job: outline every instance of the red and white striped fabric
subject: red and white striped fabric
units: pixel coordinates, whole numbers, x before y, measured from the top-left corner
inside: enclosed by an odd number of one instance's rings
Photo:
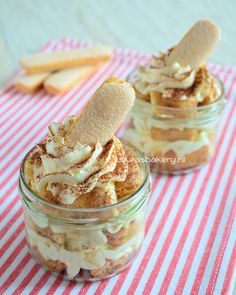
[[[215,65],[210,65],[211,70],[224,81],[228,100],[227,106],[223,116],[219,130],[219,138],[215,156],[211,163],[198,172],[185,176],[170,177],[166,176],[154,176],[152,194],[149,204],[145,240],[139,256],[130,268],[119,275],[108,280],[91,284],[77,284],[65,281],[51,276],[37,265],[27,251],[21,205],[17,190],[17,183],[20,162],[27,151],[46,134],[48,124],[53,121],[60,121],[70,114],[78,113],[97,87],[108,77],[112,75],[123,78],[138,64],[146,61],[150,56],[127,50],[114,49],[115,57],[95,74],[76,88],[61,97],[52,97],[41,91],[34,94],[25,95],[19,93],[10,86],[0,91],[0,156],[1,172],[0,181],[1,197],[0,202],[1,206],[0,273],[0,294],[7,294],[160,294],[231,294],[236,275],[236,181],[235,177],[236,165],[236,145],[235,141],[236,129],[236,73],[233,68]],[[49,42],[43,50],[55,50],[88,45],[87,43],[72,39],[66,38],[58,42]]]

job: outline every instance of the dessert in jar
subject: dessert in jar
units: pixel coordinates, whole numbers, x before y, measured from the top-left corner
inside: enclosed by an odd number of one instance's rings
[[[82,113],[78,116],[70,116],[61,124],[52,123],[49,127],[49,131],[44,141],[34,147],[25,157],[21,166],[19,185],[19,190],[24,207],[24,214],[28,245],[32,255],[44,268],[62,276],[67,279],[73,279],[80,282],[98,280],[112,276],[120,272],[132,262],[139,250],[143,240],[145,223],[144,218],[145,208],[150,192],[150,176],[148,164],[144,160],[144,155],[132,145],[121,141],[113,135],[133,104],[135,96],[133,89],[128,83],[111,77],[98,89]]]
[[[179,174],[189,172],[207,163],[213,154],[218,123],[225,104],[224,90],[221,81],[210,72],[204,61],[219,41],[219,32],[217,27],[209,21],[205,20],[197,22],[178,44],[166,52],[152,57],[149,64],[140,67],[129,75],[128,79],[132,84],[136,93],[136,102],[128,117],[124,137],[148,155],[154,169],[161,173]]]

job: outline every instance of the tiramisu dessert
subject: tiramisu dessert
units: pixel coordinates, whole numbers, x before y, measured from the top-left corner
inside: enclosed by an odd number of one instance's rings
[[[150,157],[154,167],[160,172],[165,173],[178,173],[191,171],[195,168],[200,166],[208,161],[213,152],[215,134],[218,121],[224,106],[223,88],[221,83],[215,76],[211,74],[205,63],[206,59],[218,43],[220,36],[218,28],[211,22],[207,20],[203,20],[196,23],[178,44],[164,53],[162,53],[158,56],[153,56],[149,64],[139,67],[138,70],[130,75],[129,80],[133,85],[136,93],[137,98],[133,109],[130,114],[124,137],[133,143]]]
[[[122,142],[113,135],[133,105],[135,96],[132,86],[126,82],[111,77],[103,83],[93,96],[85,108],[79,116],[70,116],[61,124],[52,123],[49,127],[48,135],[42,143],[36,145],[26,156],[22,164],[20,177],[19,188],[24,207],[27,238],[30,250],[34,258],[44,267],[54,273],[60,273],[66,278],[82,281],[91,281],[106,278],[119,272],[127,266],[136,255],[142,243],[144,232],[144,210],[150,191],[150,178],[148,164],[143,161],[143,155],[134,146]]]

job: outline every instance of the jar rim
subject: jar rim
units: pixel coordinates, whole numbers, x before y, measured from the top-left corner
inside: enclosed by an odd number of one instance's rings
[[[147,183],[150,178],[150,171],[148,163],[146,159],[146,155],[137,148],[132,144],[123,139],[122,138],[122,143],[133,151],[137,154],[139,159],[145,159],[141,162],[143,165],[144,175],[142,183],[138,189],[127,198],[123,199],[119,202],[104,207],[94,208],[70,208],[61,206],[51,202],[47,200],[38,194],[33,190],[32,190],[28,184],[24,174],[24,165],[26,160],[28,156],[32,151],[35,147],[31,148],[28,152],[24,157],[22,161],[20,166],[19,187],[21,190],[21,182],[23,184],[33,201],[38,201],[42,204],[50,207],[60,211],[79,213],[98,213],[107,210],[119,208],[121,206],[126,205],[135,200],[142,195],[142,193]]]
[[[216,80],[218,84],[220,90],[220,94],[218,98],[212,102],[206,105],[199,106],[187,108],[179,108],[162,106],[156,105],[155,108],[172,111],[178,112],[179,111],[183,112],[184,111],[192,111],[196,110],[198,111],[210,109],[212,107],[214,107],[218,105],[218,104],[225,103],[225,88],[223,82],[219,79],[220,78],[213,73],[211,71],[210,73]],[[129,83],[133,84],[132,79],[134,78],[133,76],[138,72],[136,68],[135,70],[131,71],[126,78],[126,79]],[[141,101],[148,106],[154,107],[154,105],[149,102],[145,101],[146,100],[140,99],[137,95],[136,98],[137,99]]]

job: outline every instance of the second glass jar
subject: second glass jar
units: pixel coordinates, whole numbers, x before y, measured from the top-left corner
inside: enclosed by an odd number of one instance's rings
[[[226,102],[223,85],[216,77],[220,93],[219,98],[211,104],[192,108],[184,108],[184,109],[162,106],[154,105],[137,97],[135,104],[129,115],[123,128],[122,135],[125,139],[133,144],[146,154],[152,170],[165,174],[184,174],[195,170],[208,162],[211,158],[214,152],[215,144],[219,121]],[[128,79],[132,84],[132,77]]]

